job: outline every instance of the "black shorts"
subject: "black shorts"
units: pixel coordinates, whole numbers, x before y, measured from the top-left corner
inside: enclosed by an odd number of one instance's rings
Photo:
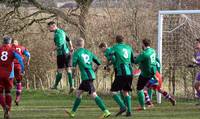
[[[116,76],[114,82],[112,83],[111,90],[112,92],[119,91],[123,91],[121,90],[126,91],[132,91],[132,87],[131,89],[132,83],[132,76]]]
[[[64,55],[66,54],[60,55],[58,55],[57,58],[57,68],[59,69],[68,67],[72,67],[72,54],[70,53],[68,54]]]
[[[137,90],[141,90],[144,89],[144,88],[147,84],[149,81],[153,76],[151,77],[146,78],[141,75],[140,74],[137,84]]]
[[[93,94],[91,93],[95,92],[95,88],[93,82],[93,80],[85,80],[83,81],[82,81],[79,87],[79,90],[82,90],[88,92],[89,94]]]

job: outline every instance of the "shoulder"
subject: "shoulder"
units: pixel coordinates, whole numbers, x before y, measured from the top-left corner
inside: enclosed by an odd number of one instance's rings
[[[58,29],[55,31],[55,35],[65,34],[64,30],[60,29]]]

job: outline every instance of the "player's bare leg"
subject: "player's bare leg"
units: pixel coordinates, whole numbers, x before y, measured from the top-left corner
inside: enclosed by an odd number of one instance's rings
[[[196,81],[194,85],[194,87],[197,93],[196,94],[196,95],[199,100],[200,101],[200,81]],[[195,105],[199,106],[200,104],[200,102],[198,103]]]

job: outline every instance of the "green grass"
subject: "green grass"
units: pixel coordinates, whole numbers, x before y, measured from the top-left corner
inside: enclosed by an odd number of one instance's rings
[[[63,91],[44,91],[46,92],[38,91],[27,91],[23,93],[23,97],[22,101],[18,107],[13,104],[12,111],[12,119],[69,119],[69,117],[63,112],[66,108],[70,109],[73,103],[73,99],[76,98],[72,95],[68,95]],[[163,100],[163,103],[145,111],[137,112],[136,110],[138,103],[136,98],[133,98],[133,115],[130,119],[165,119],[200,119],[199,112],[200,114],[200,106],[195,106],[195,103],[198,103],[193,100],[178,100],[177,105],[178,106],[173,107],[170,103]],[[80,106],[76,115],[75,119],[98,119],[98,118],[101,114],[101,113],[100,109],[96,106],[94,101],[90,100],[89,96],[85,95]],[[126,117],[122,116],[116,118],[114,115],[118,111],[118,107],[117,106],[110,96],[103,96],[104,101],[105,101],[108,108],[111,111],[112,115],[109,119],[127,119]],[[0,112],[0,119],[1,117],[2,119],[3,115],[2,109]]]

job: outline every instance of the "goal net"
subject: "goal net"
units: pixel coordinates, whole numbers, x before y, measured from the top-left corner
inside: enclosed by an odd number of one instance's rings
[[[192,63],[191,61],[195,51],[194,47],[196,39],[200,37],[200,10],[176,10],[172,11],[159,11],[158,22],[158,46],[157,44],[158,55],[162,63],[162,74],[164,78],[163,88],[176,96],[181,97],[187,98],[187,99],[196,97],[195,96],[195,92],[192,86],[195,79],[195,76],[198,70],[197,68],[188,68],[187,66]],[[158,102],[162,101],[161,100],[158,94],[157,100],[158,98]]]

